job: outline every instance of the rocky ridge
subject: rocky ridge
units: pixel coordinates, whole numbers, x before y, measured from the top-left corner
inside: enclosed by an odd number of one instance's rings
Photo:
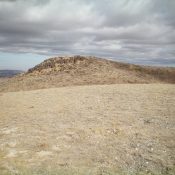
[[[140,83],[168,83],[175,84],[175,68],[167,68],[146,66],[142,66],[124,63],[114,61],[90,56],[81,56],[76,56],[55,57],[48,59],[28,70],[27,72],[12,78],[7,81],[0,84],[0,92],[9,91],[29,90],[38,89],[58,87],[67,86],[84,85],[107,84],[111,84]]]

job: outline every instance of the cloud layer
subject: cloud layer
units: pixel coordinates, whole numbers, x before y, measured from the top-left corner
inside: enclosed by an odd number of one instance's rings
[[[81,54],[115,58],[126,61],[135,63],[175,65],[175,0],[88,0],[32,0],[28,1],[22,0],[0,0],[0,52],[31,53],[35,53],[45,55],[60,55]]]

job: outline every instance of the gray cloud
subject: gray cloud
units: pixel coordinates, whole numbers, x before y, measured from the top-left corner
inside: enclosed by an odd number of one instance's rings
[[[33,0],[29,1],[21,0],[0,0],[0,51],[4,52],[27,53],[34,53],[46,55],[75,54],[94,55],[98,56],[116,58],[120,60],[139,63],[161,64],[170,65],[170,64],[174,65],[175,55],[175,0],[120,0],[116,1],[112,0],[43,0]]]

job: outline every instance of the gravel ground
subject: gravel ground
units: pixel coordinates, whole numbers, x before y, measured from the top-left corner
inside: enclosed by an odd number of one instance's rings
[[[0,171],[2,175],[11,174],[85,174],[158,174],[175,174],[175,85],[161,84],[119,84],[117,85],[107,85],[79,86],[27,91],[0,93]]]

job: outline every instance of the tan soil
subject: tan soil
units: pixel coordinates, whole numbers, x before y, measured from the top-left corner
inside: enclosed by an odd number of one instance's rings
[[[29,91],[0,93],[0,169],[1,175],[12,174],[76,174],[137,174],[175,174],[175,86],[166,84],[119,84],[117,85],[102,85],[86,86],[68,87]]]

